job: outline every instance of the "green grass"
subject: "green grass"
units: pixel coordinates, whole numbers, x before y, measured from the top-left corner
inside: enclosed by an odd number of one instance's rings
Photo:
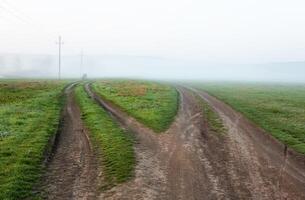
[[[194,93],[192,94],[196,96],[195,97],[198,103],[201,107],[204,118],[207,120],[209,130],[210,130],[217,133],[218,134],[222,135],[226,133],[227,130],[226,129],[223,123],[223,122],[219,116],[211,107],[206,101],[196,94]]]
[[[56,84],[61,84],[49,81],[22,81],[10,80],[8,81],[0,81],[0,105],[7,104],[11,104],[15,102],[19,102],[32,98],[37,95],[48,90],[52,90]]]
[[[124,111],[142,123],[151,128],[156,132],[161,132],[166,130],[170,125],[174,119],[177,113],[178,107],[178,93],[175,88],[171,87],[171,86],[154,82],[143,81],[123,80],[105,80],[93,83],[93,89],[101,96],[106,99],[110,101],[119,107]]]
[[[264,129],[269,132],[276,138],[297,151],[304,154],[305,152],[305,85],[264,84],[222,83],[202,83],[195,86],[207,91],[228,104]]]
[[[63,101],[61,93],[65,83],[61,82],[43,81],[29,82],[31,81],[1,81],[0,84],[0,170],[0,199],[7,200],[23,199],[29,197],[34,198],[32,192],[33,187],[39,179],[43,171],[42,162],[44,158],[44,152],[48,146],[48,142],[51,136],[55,134],[58,126],[60,109]]]
[[[120,127],[116,122],[114,122],[107,112],[93,100],[89,98],[82,85],[76,87],[75,93],[77,101],[80,106],[82,114],[83,119],[90,132],[90,137],[93,141],[98,150],[100,150],[102,159],[101,158],[105,177],[105,185],[102,186],[106,189],[113,186],[117,184],[125,181],[132,177],[135,163],[135,159],[133,147],[133,139],[131,135],[122,129]]]

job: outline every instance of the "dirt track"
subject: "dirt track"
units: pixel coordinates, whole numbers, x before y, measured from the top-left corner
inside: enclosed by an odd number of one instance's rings
[[[262,131],[242,116],[224,104],[205,93],[197,93],[211,104],[223,119],[228,131],[227,136],[221,136],[210,131],[192,92],[182,87],[178,88],[181,96],[181,103],[178,115],[169,130],[165,133],[158,135],[118,109],[113,105],[90,92],[90,89],[87,84],[87,91],[119,121],[125,127],[136,133],[138,142],[135,146],[136,157],[138,162],[134,179],[111,190],[101,195],[99,199],[230,199],[305,199],[304,168],[301,162],[296,162],[289,158],[280,144],[274,145],[275,141],[271,139],[267,140],[266,135],[262,136]]]
[[[157,134],[123,112],[114,105],[91,92],[90,86],[86,84],[86,91],[111,113],[112,117],[120,123],[123,128],[130,129],[136,136],[135,150],[137,162],[134,179],[99,194],[97,190],[100,178],[96,155],[90,144],[87,131],[82,124],[79,108],[75,103],[73,95],[73,88],[67,88],[68,99],[64,114],[64,121],[62,130],[59,136],[56,150],[48,166],[44,188],[48,199],[124,199],[128,200],[139,199],[151,200],[156,199],[173,200],[180,199],[184,200],[207,199],[285,199],[298,200],[305,199],[305,170],[303,156],[298,157],[295,153],[288,149],[228,106],[206,93],[182,87],[178,87],[180,95],[180,107],[175,121],[165,133]],[[211,131],[208,126],[193,91],[207,101],[219,114],[228,130],[227,134],[223,136]]]
[[[295,200],[300,199],[305,199],[305,161],[304,156],[300,155],[277,141],[267,133],[245,118],[239,113],[234,110],[224,103],[204,92],[193,90],[210,104],[221,117],[228,129],[228,133],[225,139],[226,147],[227,145],[226,152],[229,152],[229,157],[231,162],[241,162],[239,168],[232,168],[230,173],[237,178],[237,181],[232,181],[232,185],[242,184],[244,188],[251,192],[249,193],[253,199],[288,199]],[[241,174],[235,172],[243,172]],[[229,165],[227,168],[230,169]]]
[[[97,178],[99,175],[98,171],[97,157],[92,147],[88,137],[88,133],[82,122],[79,108],[76,104],[73,93],[73,86],[67,88],[65,92],[67,97],[67,102],[65,108],[64,108],[62,128],[56,140],[53,155],[47,166],[47,171],[42,186],[44,193],[46,199],[58,200],[75,199],[96,199],[96,192],[98,183]]]
[[[114,106],[90,92],[90,88],[87,85],[87,91],[96,98],[98,102],[113,114],[122,124],[126,128],[128,128],[136,134],[138,142],[135,147],[138,164],[136,170],[136,178],[127,183],[117,187],[106,193],[101,195],[100,199],[202,199],[222,199],[226,197],[233,199],[237,197],[226,172],[221,159],[215,153],[222,157],[224,150],[220,148],[219,152],[215,151],[215,147],[223,142],[214,134],[208,134],[208,130],[199,107],[195,98],[192,93],[182,88],[179,89],[181,96],[181,105],[177,116],[174,122],[167,132],[159,135],[144,126],[131,117],[122,112]]]

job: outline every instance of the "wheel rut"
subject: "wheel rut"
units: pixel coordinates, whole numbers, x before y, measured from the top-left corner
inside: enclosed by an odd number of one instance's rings
[[[80,109],[76,103],[74,97],[73,86],[66,88],[65,94],[67,98],[63,113],[63,120],[62,127],[58,136],[53,154],[47,165],[47,171],[43,179],[42,188],[45,199],[59,200],[68,199],[97,199],[97,193],[99,170],[97,156],[92,146],[88,136],[88,132],[81,119]]]
[[[134,147],[136,159],[135,174],[133,179],[123,184],[117,186],[107,191],[101,193],[98,199],[131,199],[161,199],[165,199],[164,196],[166,193],[166,178],[165,171],[161,164],[159,157],[160,151],[158,147],[157,135],[152,131],[141,124],[134,119],[118,109],[110,103],[102,99],[94,93],[92,91],[89,84],[85,84],[85,89],[89,96],[96,100],[121,126],[124,129],[130,130],[133,133],[135,133],[135,141]]]
[[[65,108],[63,128],[59,135],[57,147],[51,160],[48,165],[44,186],[47,199],[104,199],[108,200],[121,199],[129,200],[138,199],[186,200],[237,199],[286,199],[297,200],[305,199],[305,176],[304,157],[297,154],[275,140],[269,135],[225,104],[206,93],[191,88],[177,87],[180,95],[180,106],[176,118],[168,130],[161,134],[157,134],[130,116],[123,112],[116,106],[92,92],[90,84],[86,84],[85,89],[89,96],[96,100],[122,127],[134,133],[136,141],[134,147],[137,162],[134,177],[128,182],[118,185],[111,189],[103,192],[97,191],[100,175],[95,153],[91,146],[87,131],[82,123],[79,109],[75,102],[72,88],[67,88],[67,104]],[[210,130],[196,95],[198,95],[210,104],[213,109],[219,114],[228,130],[226,135],[220,135]]]
[[[229,174],[224,168],[224,163],[228,160],[223,155],[225,150],[222,146],[223,139],[209,132],[205,120],[204,122],[201,110],[193,93],[181,87],[178,88],[180,95],[180,107],[176,119],[168,130],[161,134],[157,134],[120,110],[114,105],[92,92],[89,84],[86,84],[86,92],[92,97],[103,107],[125,128],[130,130],[135,133],[136,139],[135,150],[137,162],[134,179],[126,183],[113,188],[100,196],[100,199],[187,199],[238,199],[230,178]],[[249,195],[249,190],[244,192]],[[221,146],[218,149],[217,145]]]
[[[228,172],[232,180],[232,184],[236,189],[237,194],[243,195],[239,188],[243,188],[250,192],[243,197],[255,199],[283,199],[298,200],[305,199],[305,157],[295,152],[276,140],[270,135],[247,119],[241,114],[219,100],[205,92],[190,88],[202,98],[210,104],[222,119],[228,131],[224,141],[225,149],[228,154],[229,161],[227,167]]]

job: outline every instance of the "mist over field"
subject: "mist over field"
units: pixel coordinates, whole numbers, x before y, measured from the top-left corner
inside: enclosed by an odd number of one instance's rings
[[[112,55],[89,55],[85,57],[83,67],[80,66],[80,60],[79,56],[63,56],[62,65],[62,76],[65,78],[79,78],[81,74],[86,73],[90,78],[109,77],[143,78],[156,79],[168,79],[218,80],[251,81],[292,82],[305,82],[305,62],[293,62],[254,64],[239,64],[213,63],[206,63],[202,61],[193,61],[174,59],[169,59],[160,57]],[[58,63],[57,56],[53,55],[26,55],[9,54],[0,56],[0,62],[1,68],[0,73],[0,77],[9,78],[57,78],[58,70]]]
[[[87,73],[90,78],[103,77],[123,77],[165,79],[235,80],[264,81],[305,82],[305,26],[304,1],[296,0],[286,1],[282,0],[256,1],[248,1],[236,0],[231,1],[219,0],[212,1],[162,0],[149,1],[137,0],[126,1],[122,0],[105,1],[91,0],[87,2],[67,0],[40,1],[36,0],[22,1],[18,0],[0,2],[0,77],[13,78],[36,77],[47,78],[56,78],[58,73],[58,37],[62,35],[62,78],[80,77],[81,73]],[[84,54],[83,70],[80,69],[80,53],[83,48]]]
[[[0,200],[42,199],[63,200],[101,199],[105,200],[122,199],[176,200],[245,199],[261,200],[270,199],[305,199],[305,10],[305,0],[112,0],[0,0]]]

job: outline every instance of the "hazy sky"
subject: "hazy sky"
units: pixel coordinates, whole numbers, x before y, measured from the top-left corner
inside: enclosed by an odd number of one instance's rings
[[[0,53],[12,52],[23,53],[56,53],[56,47],[54,43],[58,34],[62,35],[65,41],[64,53],[69,54],[78,53],[80,48],[85,48],[87,53],[101,54],[137,55],[197,59],[213,62],[269,62],[305,60],[305,0],[187,0],[88,0],[84,1],[76,0],[0,0],[0,38],[1,42]],[[23,20],[14,16],[9,10],[19,11],[15,14],[19,15]]]
[[[63,49],[63,55],[77,55],[83,47],[86,54],[129,56],[141,56],[162,59],[172,59],[176,62],[180,61],[207,65],[212,63],[235,64],[245,63],[249,64],[260,63],[299,61],[305,61],[305,0],[299,0],[107,0],[0,0],[0,54],[10,53],[31,54],[47,54],[56,55],[57,49],[55,42],[60,33],[65,41]]]

